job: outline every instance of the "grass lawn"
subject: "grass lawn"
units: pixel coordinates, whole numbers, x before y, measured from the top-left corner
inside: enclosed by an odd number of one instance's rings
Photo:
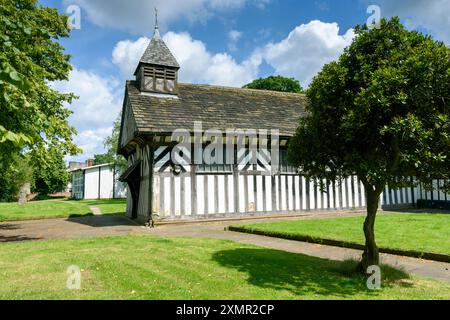
[[[73,216],[79,216],[90,215],[92,214],[88,206],[96,206],[100,208],[104,214],[123,214],[126,210],[126,200],[122,199],[112,200],[82,200],[80,201],[61,199],[56,200],[33,201],[23,205],[19,205],[16,203],[0,203],[0,222],[8,221],[31,220],[35,219],[58,218],[63,218]]]
[[[412,250],[416,251],[446,254],[450,254],[450,214],[393,214],[385,213],[378,216],[376,222],[376,236],[377,244],[381,247],[393,249]],[[363,227],[364,217],[354,217],[350,218],[337,218],[314,220],[309,220],[291,221],[245,225],[244,228],[266,232],[274,232],[294,235],[309,236],[318,238],[351,242],[360,244],[364,244],[364,240]]]
[[[402,272],[385,268],[381,291],[368,291],[363,279],[348,271],[355,266],[349,262],[335,262],[307,256],[217,240],[175,238],[171,239],[142,236],[99,238],[92,239],[0,244],[0,299],[227,299],[450,299],[450,284],[431,280],[410,278]],[[72,265],[80,266],[82,275],[81,290],[75,291],[66,289],[67,278],[66,269]]]

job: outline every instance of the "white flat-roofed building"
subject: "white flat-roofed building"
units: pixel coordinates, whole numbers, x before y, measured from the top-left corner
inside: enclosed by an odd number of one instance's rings
[[[126,185],[119,181],[120,171],[112,166],[110,163],[101,165],[79,168],[70,171],[72,176],[71,181],[72,187],[71,192],[72,198],[80,200],[83,199],[107,199],[126,198],[127,194],[127,190]]]

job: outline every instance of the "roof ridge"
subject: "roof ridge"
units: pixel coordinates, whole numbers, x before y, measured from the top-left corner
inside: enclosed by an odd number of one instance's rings
[[[185,86],[193,86],[207,88],[213,88],[231,91],[229,90],[236,91],[246,91],[261,94],[268,94],[282,95],[297,96],[301,96],[305,97],[306,95],[305,93],[301,93],[285,92],[270,90],[263,90],[255,89],[243,88],[228,86],[219,85],[201,84],[185,83],[179,82],[178,85]]]

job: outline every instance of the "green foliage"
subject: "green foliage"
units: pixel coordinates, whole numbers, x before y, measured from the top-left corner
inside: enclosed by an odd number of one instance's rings
[[[108,152],[109,153],[94,155],[94,166],[99,165],[112,163],[114,160],[114,156]]]
[[[44,198],[50,194],[61,192],[65,189],[70,181],[70,175],[67,171],[66,163],[63,154],[59,148],[51,147],[44,150],[39,149],[32,152],[30,161],[33,166],[33,191],[39,193],[40,197]],[[34,159],[39,159],[39,161],[35,161]]]
[[[251,83],[244,86],[244,88],[250,89],[267,90],[283,92],[299,93],[303,93],[303,89],[299,81],[293,78],[288,78],[280,76],[271,76],[266,78],[262,78],[255,80]]]
[[[0,170],[3,174],[0,177],[0,202],[11,202],[16,200],[20,187],[25,183],[30,183],[33,191],[39,193],[39,198],[45,198],[50,194],[63,191],[66,187],[70,180],[70,176],[68,172],[63,153],[57,147],[51,147],[46,149],[36,149],[31,151],[24,155],[20,154],[13,154],[8,161],[0,161]]]
[[[69,56],[64,53],[64,49],[57,40],[70,34],[67,25],[67,17],[59,14],[57,10],[53,8],[37,7],[37,0],[3,0],[0,9],[0,161],[2,170],[11,170],[7,166],[10,158],[24,151],[34,151],[33,158],[34,163],[46,160],[45,151],[49,148],[58,149],[62,155],[79,153],[79,149],[72,143],[72,137],[77,131],[69,125],[67,120],[71,113],[68,109],[64,107],[64,103],[70,103],[74,97],[72,94],[60,93],[52,89],[49,84],[54,81],[67,80],[71,67],[69,63]]]
[[[32,176],[33,172],[31,167],[29,163],[29,158],[20,154],[14,154],[6,161],[0,161],[0,172],[3,174],[0,174],[0,202],[9,202],[16,201],[20,188],[26,183],[30,183],[32,180]]]
[[[107,153],[94,156],[94,164],[97,165],[102,164],[106,164],[110,163],[113,167],[118,168],[123,172],[127,169],[128,165],[127,161],[122,156],[118,154],[119,139],[121,126],[121,113],[115,121],[113,126],[113,130],[111,135],[105,139],[104,144],[105,148],[107,149]]]
[[[398,177],[409,175],[429,184],[433,178],[450,179],[450,50],[442,43],[420,33],[406,30],[396,17],[389,21],[383,20],[380,29],[369,30],[366,26],[356,28],[356,38],[337,62],[330,63],[315,77],[307,93],[309,100],[309,117],[302,120],[295,136],[290,145],[289,160],[308,176],[332,180],[341,177],[357,174],[365,185],[376,191],[382,190],[386,184],[396,185],[407,181],[399,181]]]

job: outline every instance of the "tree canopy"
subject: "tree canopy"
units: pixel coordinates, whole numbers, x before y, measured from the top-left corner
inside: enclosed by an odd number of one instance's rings
[[[17,196],[21,187],[26,183],[31,183],[33,179],[33,170],[29,162],[29,158],[27,156],[23,156],[19,154],[14,154],[8,159],[10,160],[6,163],[3,161],[0,162],[0,202],[11,202],[17,200]]]
[[[243,87],[249,89],[266,90],[277,91],[281,92],[302,93],[303,89],[299,81],[293,78],[289,78],[280,76],[269,76],[271,77],[257,79]]]
[[[398,18],[381,21],[381,27],[369,30],[366,26],[357,26],[354,42],[346,49],[338,61],[327,64],[314,79],[307,92],[309,100],[308,117],[302,120],[294,138],[290,143],[289,160],[309,177],[333,181],[356,174],[365,186],[367,197],[368,214],[364,228],[366,239],[366,250],[363,257],[363,266],[378,264],[378,250],[375,243],[374,230],[375,218],[381,193],[387,184],[394,187],[411,180],[405,176],[414,176],[420,181],[430,185],[433,179],[450,179],[450,49],[440,42],[418,32],[405,30]]]
[[[113,125],[113,130],[110,136],[105,139],[104,144],[107,151],[105,154],[98,154],[94,156],[94,165],[107,164],[111,164],[115,167],[117,167],[123,171],[127,169],[128,164],[126,160],[122,156],[118,154],[119,140],[121,125],[121,113],[115,121]]]
[[[69,29],[67,25],[67,17],[58,13],[57,9],[38,6],[36,0],[2,0],[0,10],[0,170],[9,170],[14,158],[28,153],[32,154],[33,164],[48,160],[49,154],[57,155],[61,158],[69,154],[75,155],[79,150],[71,140],[77,130],[69,125],[67,120],[71,113],[63,104],[71,102],[74,98],[73,94],[61,93],[51,88],[51,82],[67,80],[71,67],[68,55],[64,53],[64,49],[59,43],[60,38],[69,37]],[[59,151],[49,153],[50,149]]]
[[[51,147],[46,150],[45,154],[42,154],[38,159],[44,159],[37,162],[32,160],[32,155],[29,162],[33,165],[32,188],[33,192],[39,193],[40,198],[45,198],[47,195],[64,191],[70,180],[70,175],[67,170],[67,166],[61,150],[56,147]]]

